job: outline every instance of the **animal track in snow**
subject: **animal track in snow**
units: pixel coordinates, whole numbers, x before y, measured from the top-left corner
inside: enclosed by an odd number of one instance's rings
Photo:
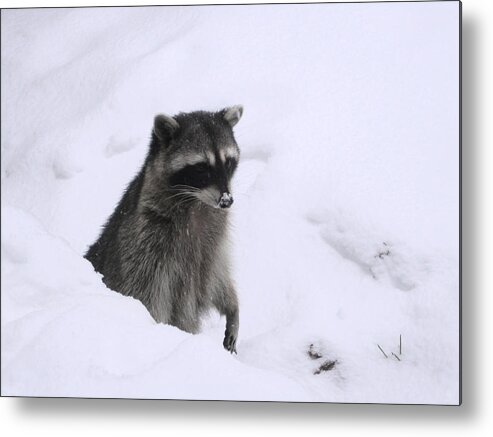
[[[306,219],[320,228],[320,235],[325,242],[344,258],[354,263],[375,280],[382,281],[388,280],[395,288],[405,291],[413,290],[418,284],[423,272],[427,272],[426,262],[415,255],[411,250],[403,244],[394,243],[373,233],[340,214],[312,214]]]
[[[82,171],[82,168],[77,165],[73,162],[66,158],[59,156],[53,161],[52,166],[52,170],[54,175],[56,179],[61,180],[66,180],[72,178]]]
[[[310,359],[317,362],[317,368],[313,369],[313,374],[316,375],[333,370],[338,363],[338,360],[331,357],[328,357],[324,347],[318,344],[311,343],[307,350],[307,354]]]

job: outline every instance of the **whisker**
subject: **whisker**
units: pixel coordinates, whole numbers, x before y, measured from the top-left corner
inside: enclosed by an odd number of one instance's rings
[[[180,207],[184,206],[190,203],[190,204],[198,200],[196,196],[192,194],[188,194],[187,196],[182,199],[179,199],[176,203],[172,205],[168,212],[173,212]]]
[[[177,193],[167,197],[168,200],[178,197],[183,196],[195,195],[195,193],[183,191],[178,193]]]
[[[217,204],[217,200],[210,192],[206,192],[208,198],[213,204]]]
[[[186,189],[190,191],[200,191],[200,189],[192,186],[186,185],[178,184],[170,187],[171,190],[175,190]]]
[[[192,193],[180,193],[180,197],[182,198],[179,198],[177,203],[179,204],[181,200],[182,201],[196,198],[196,196]]]

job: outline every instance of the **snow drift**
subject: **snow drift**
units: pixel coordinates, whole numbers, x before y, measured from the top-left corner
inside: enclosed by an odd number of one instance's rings
[[[2,395],[423,403],[457,404],[459,399],[458,78],[458,2],[205,7],[171,7],[2,10]],[[126,187],[144,161],[154,114],[204,109],[217,110],[241,102],[246,110],[235,131],[243,155],[234,184],[232,248],[240,305],[240,333],[237,357],[222,350],[224,323],[215,312],[204,322],[202,333],[194,336],[154,322],[140,302],[107,289],[82,255],[95,238]]]

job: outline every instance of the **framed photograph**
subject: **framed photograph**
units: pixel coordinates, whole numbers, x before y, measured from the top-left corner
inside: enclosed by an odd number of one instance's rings
[[[389,2],[1,9],[1,396],[459,405],[461,401],[460,284],[461,11],[460,1]]]

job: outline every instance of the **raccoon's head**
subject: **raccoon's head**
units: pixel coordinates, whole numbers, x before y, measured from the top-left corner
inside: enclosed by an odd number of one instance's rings
[[[233,202],[233,197],[231,193],[231,181],[239,161],[240,152],[234,137],[232,129],[241,118],[243,111],[242,106],[238,105],[216,112],[203,112],[181,113],[173,117],[161,114],[157,115],[154,120],[153,139],[150,152],[159,155],[167,186],[170,191],[175,193],[178,198],[195,198],[214,208],[229,208]]]

